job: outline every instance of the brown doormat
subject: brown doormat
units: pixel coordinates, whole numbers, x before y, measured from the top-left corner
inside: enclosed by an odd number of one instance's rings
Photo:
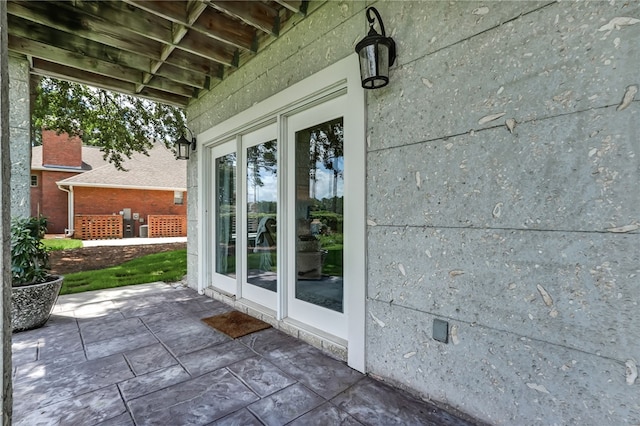
[[[269,324],[239,311],[231,311],[226,313],[202,319],[203,322],[215,329],[235,339],[236,338],[272,327]]]

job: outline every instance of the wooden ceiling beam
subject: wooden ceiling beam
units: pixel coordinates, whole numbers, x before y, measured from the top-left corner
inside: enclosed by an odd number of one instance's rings
[[[122,29],[100,19],[92,19],[88,16],[81,17],[62,2],[56,6],[56,11],[52,12],[50,4],[44,1],[16,2],[10,1],[8,5],[8,15],[21,18],[26,21],[35,23],[99,43],[129,52],[155,59],[159,57],[161,44],[156,41]],[[170,34],[168,30],[165,35],[167,38]]]
[[[134,83],[139,83],[142,79],[142,72],[111,62],[94,58],[89,58],[81,54],[69,51],[47,44],[21,38],[13,35],[9,35],[8,40],[9,50],[22,54],[44,59],[51,62],[57,63],[79,69],[89,71],[93,73]]]
[[[152,76],[151,80],[145,84],[145,86],[163,91],[169,93],[178,95],[183,96],[187,98],[192,97],[194,92],[194,87],[192,87],[175,82],[163,77],[157,76]],[[136,88],[136,92],[142,91],[142,88]]]
[[[187,2],[173,1],[143,0],[123,0],[128,4],[157,16],[165,20],[181,24],[188,24],[190,11],[189,12]],[[201,5],[207,7],[202,2]],[[193,1],[192,5],[196,3]]]
[[[223,65],[200,56],[193,55],[179,49],[176,49],[166,61],[165,63],[181,68],[185,69],[215,78],[218,78],[221,74],[221,70],[224,66]]]
[[[155,73],[156,75],[196,88],[204,88],[206,84],[207,75],[198,73],[193,71],[175,66],[169,63],[164,63]]]
[[[289,10],[297,14],[304,15],[306,14],[307,7],[308,1],[304,0],[273,0],[277,3]]]
[[[107,77],[89,72],[34,58],[31,74],[45,76],[85,84],[90,81],[91,86],[134,96],[141,96],[152,101],[161,103],[174,105],[180,107],[185,107],[193,94],[191,91],[188,96],[183,96],[164,91],[152,89],[144,91],[141,93],[135,93],[135,84]]]
[[[151,59],[144,56],[99,43],[52,28],[46,27],[11,15],[8,16],[9,30],[9,34],[27,40],[31,40],[44,45],[51,43],[54,39],[57,48],[82,55],[87,58],[100,59],[105,59],[115,64],[149,73],[151,69]]]
[[[208,7],[200,16],[198,20],[193,24],[192,28],[208,37],[214,38],[237,48],[255,52],[256,48],[255,49],[256,30],[243,22],[232,19],[216,10]]]
[[[63,80],[72,81],[87,84],[87,81],[91,81],[91,86],[102,88],[128,94],[134,94],[135,84],[121,80],[104,76],[79,69],[70,67],[56,63],[47,61],[37,58],[33,58],[31,72],[36,75],[47,76]]]
[[[278,37],[280,28],[280,19],[278,11],[261,2],[255,1],[237,1],[215,0],[204,0],[207,4],[224,13],[235,17],[267,34]]]
[[[235,51],[230,49],[227,45],[223,44],[216,40],[202,35],[202,34],[195,32],[190,32],[181,42],[178,48],[183,51],[191,53],[212,61],[217,62],[223,65],[231,67],[237,67],[237,55],[238,57],[237,48]]]
[[[174,33],[177,28],[191,28],[207,36],[235,47],[247,50],[253,50],[255,36],[255,30],[242,22],[208,7],[206,3],[197,0],[190,3],[190,6],[186,7],[181,2],[137,0],[125,0],[127,3],[168,20],[174,24]]]
[[[74,14],[83,14],[91,17],[92,20],[102,21],[126,33],[130,32],[165,44],[171,44],[172,28],[171,23],[151,13],[138,9],[120,1],[92,1],[74,0],[67,9],[68,12]]]
[[[142,84],[137,86],[137,92],[142,91],[144,85],[151,83],[153,75],[160,69],[163,64],[172,54],[176,46],[180,44],[189,31],[189,27],[197,20],[200,15],[207,7],[204,3],[198,2],[187,3],[179,2],[169,2],[147,1],[145,2],[129,2],[137,7],[148,11],[163,18],[168,19],[172,22],[172,30],[171,43],[164,46],[162,50],[160,59],[151,65],[151,73],[144,76]],[[176,21],[170,18],[173,16],[180,19]],[[165,85],[169,82],[164,80]],[[164,86],[159,89],[164,90]],[[163,81],[162,79],[157,81]]]
[[[140,96],[145,98],[163,100],[157,102],[167,103],[179,106],[186,106],[190,98],[187,98],[182,96],[169,93],[149,87],[145,87],[143,90],[136,94],[136,96]]]

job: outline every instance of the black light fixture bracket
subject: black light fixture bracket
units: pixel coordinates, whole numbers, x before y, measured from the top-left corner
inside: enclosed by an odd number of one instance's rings
[[[389,81],[389,67],[395,63],[396,57],[396,45],[394,40],[386,35],[384,24],[377,9],[373,7],[369,7],[366,12],[366,16],[370,28],[367,36],[358,42],[355,49],[359,56],[362,82],[362,87],[368,89],[373,89],[383,87],[387,85]],[[376,19],[382,34],[378,34],[374,27]]]
[[[389,54],[389,66],[393,66],[395,62],[396,58],[396,45],[394,40],[390,37],[386,37],[385,27],[381,17],[378,11],[375,7],[369,7],[366,12],[367,18],[370,28],[368,36],[377,37],[386,41],[388,41],[390,49]],[[378,22],[382,34],[380,35],[375,31],[374,26],[376,18]],[[375,20],[372,15],[373,14],[375,15]]]

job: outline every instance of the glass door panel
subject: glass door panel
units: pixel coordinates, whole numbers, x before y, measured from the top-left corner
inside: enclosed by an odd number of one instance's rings
[[[236,293],[236,219],[237,210],[236,206],[237,164],[237,156],[235,150],[235,141],[215,147],[212,152],[214,168],[213,175],[213,184],[214,192],[213,196],[214,222],[213,227],[214,245],[214,265],[211,285],[232,294]]]
[[[247,282],[274,292],[276,291],[277,273],[277,235],[276,231],[277,201],[277,164],[276,160],[277,150],[276,140],[270,140],[247,149],[247,221],[246,225],[247,235]]]
[[[347,339],[347,320],[348,306],[345,289],[349,284],[344,272],[349,268],[344,261],[344,245],[348,238],[344,228],[345,207],[345,173],[350,173],[345,167],[344,144],[344,127],[345,95],[287,117],[287,145],[294,150],[288,157],[288,229],[288,275],[287,308],[289,317],[341,338]]]
[[[295,297],[300,300],[339,312],[344,312],[343,271],[343,209],[344,193],[343,118],[338,118],[295,132],[295,177],[296,247],[296,280]]]
[[[215,159],[215,166],[216,191],[215,198],[216,219],[217,221],[215,229],[216,247],[216,265],[215,272],[235,279],[236,274],[235,267],[235,246],[236,234],[235,230],[236,220],[236,152]]]
[[[278,245],[277,230],[278,182],[277,176],[278,170],[277,158],[278,154],[278,146],[276,136],[276,128],[275,124],[243,136],[244,158],[245,166],[243,175],[245,220],[244,245],[244,282],[242,292],[243,297],[272,309],[276,309],[276,296],[278,279],[277,260],[277,249]]]

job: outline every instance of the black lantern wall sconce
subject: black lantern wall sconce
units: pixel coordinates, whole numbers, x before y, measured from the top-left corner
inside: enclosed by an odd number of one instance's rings
[[[196,151],[196,139],[194,134],[189,128],[185,127],[191,135],[191,140],[189,140],[183,135],[176,142],[177,150],[177,154],[176,159],[183,160],[188,160],[190,157],[190,151]]]
[[[394,64],[396,57],[396,46],[394,40],[390,37],[386,37],[384,25],[379,13],[374,7],[369,7],[366,12],[367,18],[370,28],[368,35],[359,42],[357,44],[355,49],[359,56],[362,87],[366,89],[374,89],[386,86],[389,82],[389,67]],[[379,24],[382,35],[378,34],[374,28],[375,18],[371,15],[374,14]]]

